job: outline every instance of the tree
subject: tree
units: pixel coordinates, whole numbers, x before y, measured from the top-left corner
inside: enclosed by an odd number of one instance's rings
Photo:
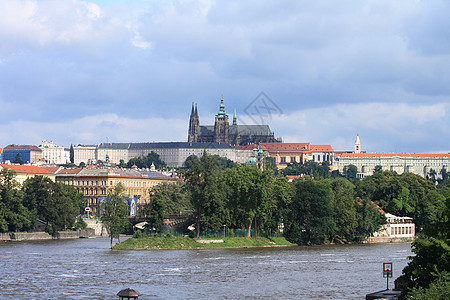
[[[154,187],[152,191],[155,194],[160,194],[164,200],[166,205],[165,208],[165,215],[176,215],[185,213],[187,211],[191,211],[192,207],[187,189],[184,187],[184,183],[178,181],[175,183],[168,183],[164,182]]]
[[[333,213],[332,200],[330,194],[330,187],[327,182],[319,181],[314,181],[310,179],[295,180],[295,193],[286,218],[285,223],[284,235],[288,241],[302,245],[322,244],[330,241],[330,236],[332,239],[332,233],[335,229],[335,225],[333,221]]]
[[[70,157],[69,160],[70,158],[70,163],[73,164],[74,164],[74,148],[72,144],[71,144],[69,152]]]
[[[262,171],[258,168],[253,166],[235,166],[234,168],[228,169],[225,176],[225,180],[229,188],[229,206],[232,213],[232,218],[237,226],[244,226],[247,231],[247,237],[250,237],[250,231],[254,220],[259,217],[260,221],[263,222],[270,219],[271,204],[268,200],[270,195],[270,188],[273,174],[271,170]]]
[[[46,231],[52,234],[57,231],[69,228],[73,228],[77,217],[84,209],[86,203],[82,195],[72,186],[68,186],[61,183],[56,183],[47,177],[39,176],[34,176],[25,181],[22,189],[24,193],[24,205],[29,209],[32,214],[32,218],[33,224],[38,218],[46,223]]]
[[[226,209],[224,185],[222,178],[223,171],[220,167],[220,163],[216,157],[206,153],[198,160],[194,160],[190,168],[183,173],[186,183],[186,187],[190,194],[191,203],[194,211],[194,215],[196,219],[196,237],[199,238],[201,224],[206,228],[216,230],[221,228],[227,221],[227,213]]]
[[[147,223],[146,227],[151,229],[155,228],[156,233],[160,233],[162,229],[164,216],[165,212],[166,203],[165,202],[163,196],[161,192],[159,192],[152,196],[151,201],[150,214],[150,218],[147,219]]]
[[[380,165],[376,165],[378,166],[375,166],[373,173],[375,174],[376,173],[380,173],[384,170],[382,170],[382,166]]]
[[[381,212],[379,210],[374,203],[366,199],[357,198],[355,202],[357,221],[358,223],[355,240],[358,241],[362,241],[373,234],[376,231],[384,224],[386,223],[386,219],[385,215]]]
[[[108,231],[110,237],[111,249],[113,248],[113,238],[117,238],[120,243],[120,235],[126,228],[129,224],[128,217],[127,218],[128,207],[123,194],[124,192],[124,188],[119,182],[114,188],[108,192],[108,197],[102,202],[101,209],[102,213],[101,215],[101,219]]]
[[[186,169],[190,169],[194,164],[194,163],[199,161],[199,158],[195,155],[191,155],[187,157],[183,165],[184,165]]]
[[[333,200],[334,216],[334,223],[336,224],[336,228],[334,236],[334,242],[339,243],[349,242],[354,241],[358,224],[356,214],[356,208],[354,204],[355,195],[354,194],[354,185],[345,178],[336,178],[331,183],[331,192]]]
[[[344,170],[344,176],[349,180],[355,180],[357,175],[357,167],[354,165],[350,164],[350,165],[344,167],[343,172]]]
[[[123,159],[120,159],[119,163],[119,167],[122,168],[126,168],[127,166],[127,165]]]
[[[412,246],[415,256],[409,257],[410,261],[407,266],[402,270],[403,274],[400,278],[408,287],[402,291],[402,299],[409,299],[409,292],[413,295],[417,293],[417,289],[428,289],[435,293],[436,284],[442,281],[449,287],[448,273],[450,270],[450,197],[446,199],[444,207],[438,213],[438,220],[433,223],[413,242]],[[449,293],[447,288],[446,294]],[[434,297],[429,299],[435,299]]]
[[[14,178],[16,175],[15,171],[6,168],[0,169],[0,232],[12,232],[16,231],[27,230],[32,227],[31,216],[29,212],[23,204],[23,192],[19,189],[19,185]]]
[[[20,153],[17,153],[14,160],[13,161],[14,164],[18,164],[22,165],[26,162],[24,162]]]

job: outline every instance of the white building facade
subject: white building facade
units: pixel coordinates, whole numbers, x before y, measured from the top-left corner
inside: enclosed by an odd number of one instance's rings
[[[45,163],[48,164],[56,165],[61,164],[66,164],[70,162],[70,151],[62,146],[58,146],[51,141],[42,141],[41,145],[39,147],[42,151],[42,157]]]
[[[366,176],[373,175],[376,166],[381,166],[383,171],[394,171],[400,174],[406,172],[410,172],[425,177],[430,176],[434,171],[436,175],[436,178],[440,178],[442,169],[444,168],[448,171],[450,168],[450,154],[417,154],[395,153],[343,153],[337,157],[336,161],[337,161],[339,172],[343,173],[345,166],[353,165],[357,167],[358,176],[362,178]]]

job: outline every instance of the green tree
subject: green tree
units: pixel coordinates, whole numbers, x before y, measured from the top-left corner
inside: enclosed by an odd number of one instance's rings
[[[314,181],[310,179],[295,180],[295,194],[291,203],[285,222],[284,235],[288,241],[302,245],[322,244],[329,242],[335,229],[335,225],[333,221],[333,210],[332,201],[330,193],[330,187],[327,182],[319,181]]]
[[[119,162],[119,167],[122,168],[126,168],[127,166],[127,165],[123,159],[122,158]]]
[[[343,173],[344,171],[344,176],[349,180],[356,180],[357,172],[357,167],[354,165],[350,164],[350,165],[344,167]]]
[[[61,183],[55,183],[47,177],[39,176],[34,176],[26,180],[23,185],[22,189],[24,193],[24,205],[29,209],[32,214],[33,224],[38,218],[46,223],[46,230],[51,234],[56,231],[73,228],[77,217],[83,210],[86,204],[82,194],[78,193],[74,187],[65,185]]]
[[[23,192],[20,190],[20,186],[14,178],[16,175],[15,171],[6,168],[0,169],[0,232],[10,232],[26,230],[32,228],[31,216],[29,212],[23,204]]]
[[[423,292],[437,292],[435,284],[443,280],[448,287],[448,274],[450,271],[450,197],[446,199],[445,204],[438,213],[438,220],[434,222],[416,238],[412,245],[414,256],[409,257],[410,261],[407,266],[403,269],[403,274],[399,279],[407,284],[407,288],[402,291],[402,299],[409,299],[409,292],[413,295],[417,294],[419,288]]]
[[[178,181],[175,183],[162,183],[154,187],[152,191],[155,195],[156,194],[160,193],[164,200],[166,204],[165,211],[166,215],[174,215],[183,214],[188,211],[190,212],[192,210],[192,206],[190,201],[190,197],[187,190],[184,186],[184,183]]]
[[[20,153],[17,153],[15,157],[15,158],[12,163],[17,164],[23,165],[25,163]]]
[[[355,240],[358,241],[362,241],[367,239],[367,237],[371,236],[375,231],[379,230],[382,225],[386,223],[386,218],[384,214],[380,212],[376,205],[372,202],[366,199],[357,198],[355,202],[357,220],[358,224]]]
[[[378,166],[375,166],[373,173],[375,174],[376,173],[380,173],[384,170],[382,170],[382,166],[380,165],[376,165]]]
[[[273,176],[273,172],[270,170],[261,171],[258,167],[246,166],[236,166],[232,169],[228,169],[225,176],[225,180],[229,188],[229,206],[232,213],[233,220],[238,227],[242,226],[246,228],[247,232],[247,237],[250,237],[251,228],[255,220],[259,219],[261,223],[266,222],[271,219],[271,213],[274,207],[271,205],[274,203],[269,201],[270,197],[270,189]]]
[[[226,208],[226,198],[225,187],[222,178],[223,171],[220,166],[220,163],[216,157],[206,153],[198,160],[194,160],[190,169],[186,170],[183,174],[186,183],[186,187],[189,192],[192,206],[194,211],[194,215],[196,219],[196,235],[198,239],[200,235],[200,231],[202,224],[206,229],[219,230],[224,224],[228,223],[228,216]]]
[[[113,247],[113,238],[117,238],[120,243],[120,235],[126,228],[130,224],[127,216],[128,208],[124,195],[124,188],[119,182],[114,188],[108,192],[108,196],[106,200],[102,202],[101,209],[101,219],[108,231],[110,238],[111,250]]]
[[[191,155],[187,157],[184,163],[185,164],[183,164],[186,169],[190,169],[194,164],[194,163],[199,162],[199,158],[195,155]]]
[[[334,242],[338,243],[342,243],[354,241],[358,224],[356,214],[354,185],[345,178],[336,178],[331,183],[331,192],[333,200],[334,214],[334,222],[336,225],[336,230],[334,236]]]
[[[70,163],[73,164],[74,164],[74,148],[72,144],[71,145],[69,151],[70,158],[68,159],[70,159]]]
[[[161,192],[159,192],[151,196],[150,218],[147,219],[147,223],[146,227],[152,229],[154,228],[157,233],[160,233],[162,229],[163,225],[163,219],[164,219],[166,203]]]

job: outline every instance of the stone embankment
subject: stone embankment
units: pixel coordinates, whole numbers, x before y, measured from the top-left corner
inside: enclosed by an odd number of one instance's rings
[[[393,238],[389,237],[369,237],[366,242],[367,243],[409,243],[413,242],[414,238],[415,237],[402,237],[404,238],[398,237]]]
[[[103,225],[103,223],[99,220],[98,219],[84,218],[83,220],[87,225],[87,227],[93,229],[95,232],[95,236],[107,236],[108,234],[106,229]]]
[[[64,239],[88,238],[95,236],[94,232],[95,231],[91,229],[83,230],[80,229],[76,231],[72,231],[56,232],[53,236],[45,232],[35,232],[29,233],[25,232],[13,233],[0,233],[0,241],[13,241],[36,240],[41,240]]]

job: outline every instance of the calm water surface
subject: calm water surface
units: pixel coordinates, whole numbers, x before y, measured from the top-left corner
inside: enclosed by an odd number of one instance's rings
[[[110,250],[108,238],[65,240],[30,242],[0,242],[0,298],[13,299],[117,299],[116,293],[126,287],[134,288],[143,295],[138,299],[315,299],[363,299],[367,293],[385,289],[387,280],[382,277],[382,262],[394,262],[394,278],[398,277],[407,262],[407,256],[411,255],[410,244],[392,244],[273,248],[206,250],[132,251]]]

